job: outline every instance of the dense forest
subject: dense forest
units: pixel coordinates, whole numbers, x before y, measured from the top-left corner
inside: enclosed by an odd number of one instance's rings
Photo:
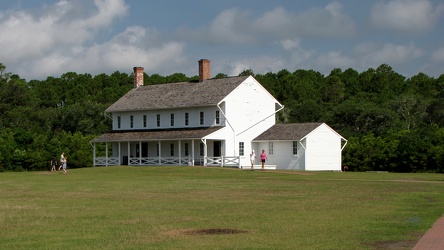
[[[427,172],[444,172],[444,74],[437,78],[430,77],[422,73],[407,78],[393,71],[390,66],[384,64],[375,69],[370,69],[360,73],[352,69],[333,69],[327,76],[312,70],[297,70],[293,72],[284,69],[276,73],[254,74],[252,70],[246,70],[240,75],[252,75],[280,102],[286,106],[279,114],[277,123],[313,122],[325,122],[349,141],[343,152],[343,165],[347,165],[349,170],[354,171]],[[6,66],[0,63],[0,171],[49,170],[51,157],[57,156],[63,151],[69,155],[69,168],[92,167],[92,150],[90,140],[111,129],[111,120],[103,111],[133,87],[133,76],[125,73],[115,72],[111,75],[101,74],[95,76],[68,72],[58,78],[50,77],[44,80],[36,80],[26,81],[16,74],[6,72]],[[180,72],[169,76],[149,75],[145,74],[144,85],[196,80],[197,76],[188,77]],[[220,72],[215,78],[227,76]]]

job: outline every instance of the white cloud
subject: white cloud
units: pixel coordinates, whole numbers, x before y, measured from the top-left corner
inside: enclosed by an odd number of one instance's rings
[[[247,22],[244,18],[247,16],[247,13],[239,10],[240,9],[230,9],[222,12],[217,16],[208,28],[200,35],[204,36],[208,36],[211,40],[213,42],[217,44],[224,43],[228,43],[232,44],[252,42],[254,39],[245,32],[244,27],[248,27]]]
[[[367,51],[361,51],[366,53],[362,55],[364,64],[372,65],[389,64],[397,64],[408,63],[409,61],[419,57],[423,55],[423,51],[421,49],[417,48],[412,44],[402,45],[398,45],[390,43],[387,43],[382,46],[377,45],[373,45],[367,46]]]
[[[171,59],[172,55],[177,56],[175,61],[180,60],[184,44],[171,42],[149,48],[153,44],[147,42],[151,37],[155,37],[155,32],[148,33],[145,29],[131,27],[124,32],[115,36],[113,40],[100,44],[92,44],[100,30],[108,29],[116,19],[126,15],[128,8],[123,0],[95,0],[93,4],[89,1],[71,1],[61,0],[52,5],[46,5],[43,9],[31,11],[27,10],[11,11],[5,12],[0,15],[0,48],[0,57],[9,69],[12,64],[15,69],[10,70],[26,78],[30,76],[38,78],[69,71],[88,72],[108,69],[112,72],[125,64],[125,68],[139,62],[155,67],[165,59]]]
[[[316,63],[319,67],[327,70],[330,69],[330,70],[336,68],[347,68],[351,67],[356,64],[355,63],[355,59],[342,53],[341,51],[329,51],[329,52],[319,55],[319,56]]]
[[[113,72],[117,70],[130,71],[133,66],[140,66],[144,67],[147,73],[152,72],[160,73],[165,65],[173,68],[185,61],[183,54],[184,50],[184,44],[178,42],[150,43],[156,39],[157,32],[148,30],[142,27],[135,26],[133,27],[128,27],[123,33],[117,34],[114,38],[107,42],[86,47],[77,47],[63,55],[59,52],[55,52],[48,55],[39,60],[35,60],[30,66],[32,74],[52,75],[58,72],[67,72],[71,71],[80,73],[84,72],[93,73]]]
[[[442,47],[433,52],[432,57],[433,60],[439,62],[444,62],[444,47]]]
[[[300,43],[300,39],[288,39],[281,41],[281,43],[285,50],[288,51],[289,55],[287,65],[289,65],[293,68],[296,68],[301,67],[305,68],[313,63],[312,61],[316,54],[314,50],[308,50],[303,48]]]
[[[295,13],[289,12],[282,7],[278,7],[258,18],[254,22],[255,26],[264,33],[280,34],[282,38],[295,37],[310,36],[333,37],[353,34],[355,29],[353,21],[346,15],[342,11],[342,5],[337,2],[332,2],[322,9],[320,8],[313,8],[301,13]]]
[[[374,6],[371,13],[372,24],[379,28],[399,31],[404,32],[424,32],[433,29],[444,12],[444,4],[439,4],[435,6],[428,0],[393,0],[386,3],[379,3]]]
[[[197,31],[180,31],[181,35],[185,37],[192,37],[198,41],[205,41],[216,44],[245,44],[256,43],[260,41],[267,43],[273,43],[276,41],[298,37],[306,36],[311,37],[341,37],[354,35],[355,31],[355,26],[353,21],[346,15],[343,12],[341,3],[333,2],[322,8],[316,8],[310,9],[304,12],[298,13],[288,11],[282,7],[277,7],[258,16],[252,16],[251,12],[238,9],[239,8],[224,10],[213,20],[209,26],[204,27]]]
[[[127,9],[122,0],[95,0],[97,11],[93,15],[87,18],[79,18],[71,21],[71,12],[77,12],[78,6],[73,5],[77,2],[60,1],[49,7],[42,13],[33,13],[30,11],[19,11],[3,14],[3,18],[0,21],[0,45],[2,48],[0,55],[9,61],[16,62],[34,57],[36,58],[54,51],[65,46],[73,46],[73,44],[80,44],[93,39],[94,33],[92,30],[109,25],[112,20],[125,14]]]

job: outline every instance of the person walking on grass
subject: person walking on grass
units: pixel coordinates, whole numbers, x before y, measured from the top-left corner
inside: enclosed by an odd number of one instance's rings
[[[261,171],[265,171],[264,169],[265,161],[268,160],[267,156],[264,149],[263,151],[262,149],[262,153],[260,154],[261,164],[262,162],[262,167]]]
[[[62,154],[60,156],[60,165],[58,169],[59,171],[63,166],[63,161],[65,157],[64,152],[62,152]]]
[[[54,171],[56,171],[57,162],[56,157],[53,157],[53,158],[50,163],[51,167],[51,172]]]
[[[250,154],[251,167],[251,171],[254,171],[254,165],[256,157],[255,152],[253,149],[252,152]]]
[[[64,161],[63,159],[62,167],[65,175],[67,172],[66,167],[67,169],[67,157],[64,156]]]

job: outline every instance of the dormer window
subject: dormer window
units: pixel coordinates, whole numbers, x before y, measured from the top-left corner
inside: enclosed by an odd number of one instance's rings
[[[133,116],[130,116],[130,128],[133,128],[134,118]]]
[[[185,126],[188,126],[189,124],[189,113],[185,113]]]
[[[160,121],[161,117],[160,119],[160,114],[157,114],[157,127],[160,127]]]
[[[147,115],[143,115],[143,127],[145,127],[146,129],[147,125]]]
[[[204,112],[200,112],[200,125],[204,125]]]
[[[117,128],[120,129],[121,127],[121,118],[119,115],[117,118]]]
[[[174,124],[174,114],[173,112],[170,116],[170,124],[173,128]]]
[[[215,116],[215,124],[218,125],[220,124],[220,111],[216,111]]]

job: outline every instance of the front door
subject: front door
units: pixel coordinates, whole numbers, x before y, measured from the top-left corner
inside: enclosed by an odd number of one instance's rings
[[[213,146],[214,150],[213,155],[213,157],[220,157],[221,155],[221,141],[214,141]]]

